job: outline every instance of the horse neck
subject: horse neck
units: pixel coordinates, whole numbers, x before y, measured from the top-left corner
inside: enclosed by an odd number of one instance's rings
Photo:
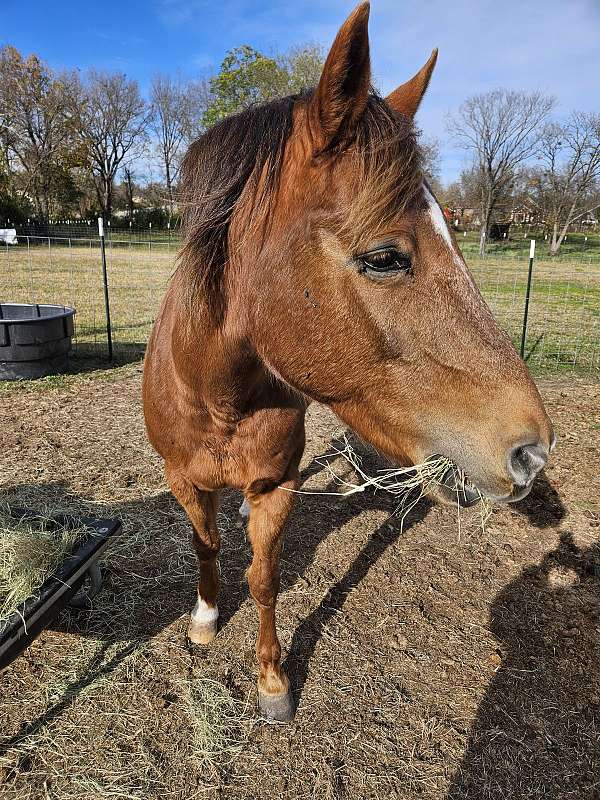
[[[170,346],[175,377],[198,402],[208,406],[219,406],[224,403],[244,407],[254,387],[264,373],[264,369],[245,332],[236,321],[235,315],[226,311],[223,319],[217,321],[214,314],[205,302],[201,300],[191,309],[176,299],[167,310],[170,316],[169,324],[171,329]]]

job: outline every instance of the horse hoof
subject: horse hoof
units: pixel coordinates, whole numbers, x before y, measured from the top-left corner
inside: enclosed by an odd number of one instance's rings
[[[267,720],[283,722],[288,722],[292,720],[294,716],[294,707],[291,693],[288,689],[287,693],[276,695],[269,695],[258,692],[258,705],[259,713]]]
[[[187,637],[192,643],[200,645],[207,645],[215,638],[217,631],[217,621],[202,623],[192,620],[189,625],[187,633]]]

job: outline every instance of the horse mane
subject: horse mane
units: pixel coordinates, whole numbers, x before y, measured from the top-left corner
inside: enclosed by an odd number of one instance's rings
[[[182,163],[179,195],[183,206],[182,223],[184,237],[178,268],[188,308],[193,309],[195,299],[201,294],[214,312],[222,309],[224,302],[221,278],[228,258],[229,226],[243,192],[248,188],[253,199],[252,218],[257,218],[260,210],[268,220],[269,203],[276,197],[287,143],[293,128],[293,114],[296,103],[310,101],[313,91],[252,106],[215,124],[190,146]],[[333,158],[354,144],[358,156],[357,168],[361,174],[361,190],[340,216],[339,233],[353,243],[366,231],[382,227],[415,197],[423,181],[420,153],[413,124],[409,119],[392,111],[376,93],[372,92],[353,139],[339,145],[335,151],[323,151],[318,158]]]
[[[275,196],[285,152],[285,147],[293,126],[293,110],[297,96],[290,96],[252,107],[222,120],[210,128],[189,147],[181,167],[180,194],[183,205],[182,224],[184,235],[183,247],[180,254],[179,269],[183,273],[187,299],[192,302],[200,289],[213,307],[220,294],[221,276],[228,257],[228,231],[233,214],[244,189],[258,186],[259,178],[263,176],[262,187],[254,202],[255,209],[266,204],[270,197]]]

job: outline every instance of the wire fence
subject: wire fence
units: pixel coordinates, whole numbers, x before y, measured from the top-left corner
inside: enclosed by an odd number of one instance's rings
[[[0,298],[1,302],[55,303],[76,308],[73,344],[74,357],[101,357],[107,354],[107,342],[100,240],[98,236],[88,238],[28,236],[18,236],[18,245],[4,245],[0,257]],[[174,268],[176,249],[167,242],[140,242],[110,239],[106,243],[107,269],[115,356],[120,360],[141,357],[162,297]]]
[[[166,244],[168,249],[178,249],[180,242],[181,232],[179,223],[168,224],[168,228],[150,224],[146,226],[130,225],[125,220],[114,220],[106,222],[104,231],[107,242],[112,239],[121,242]],[[73,241],[93,239],[97,234],[97,220],[79,220],[67,222],[32,222],[13,226],[7,224],[7,228],[14,228],[19,237],[23,239],[27,237],[34,238],[69,239]]]
[[[17,245],[4,244],[0,252],[0,302],[12,302],[65,304],[76,308],[74,350],[75,358],[106,358],[107,344],[100,243],[99,237],[19,235]],[[542,256],[534,264],[525,357],[529,365],[537,372],[555,372],[567,369],[588,373],[600,371],[600,263],[594,256],[555,260]],[[157,240],[140,241],[130,237],[117,237],[113,234],[105,243],[115,359],[120,361],[141,358],[162,297],[174,268],[178,242]],[[484,259],[467,253],[467,259],[478,284],[497,319],[519,348],[523,323],[528,267],[527,254],[490,254]]]

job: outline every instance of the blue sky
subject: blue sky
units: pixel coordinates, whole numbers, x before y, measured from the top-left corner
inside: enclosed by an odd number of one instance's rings
[[[438,0],[373,0],[370,25],[373,74],[378,87],[386,93],[412,75],[425,61],[434,45],[440,47],[440,56],[430,89],[417,118],[425,133],[441,139],[443,180],[456,178],[465,159],[446,139],[443,120],[467,95],[501,86],[519,89],[540,89],[558,98],[557,114],[565,113],[574,108],[600,111],[600,2],[596,0],[512,0],[496,1]],[[13,44],[24,53],[35,52],[56,68],[99,68],[120,70],[137,79],[144,91],[153,73],[159,71],[195,76],[216,70],[226,50],[246,42],[266,52],[280,51],[293,44],[311,41],[329,45],[354,3],[343,0],[294,0],[263,2],[247,0],[104,0],[101,4],[67,0],[0,0],[3,21],[0,42]]]

